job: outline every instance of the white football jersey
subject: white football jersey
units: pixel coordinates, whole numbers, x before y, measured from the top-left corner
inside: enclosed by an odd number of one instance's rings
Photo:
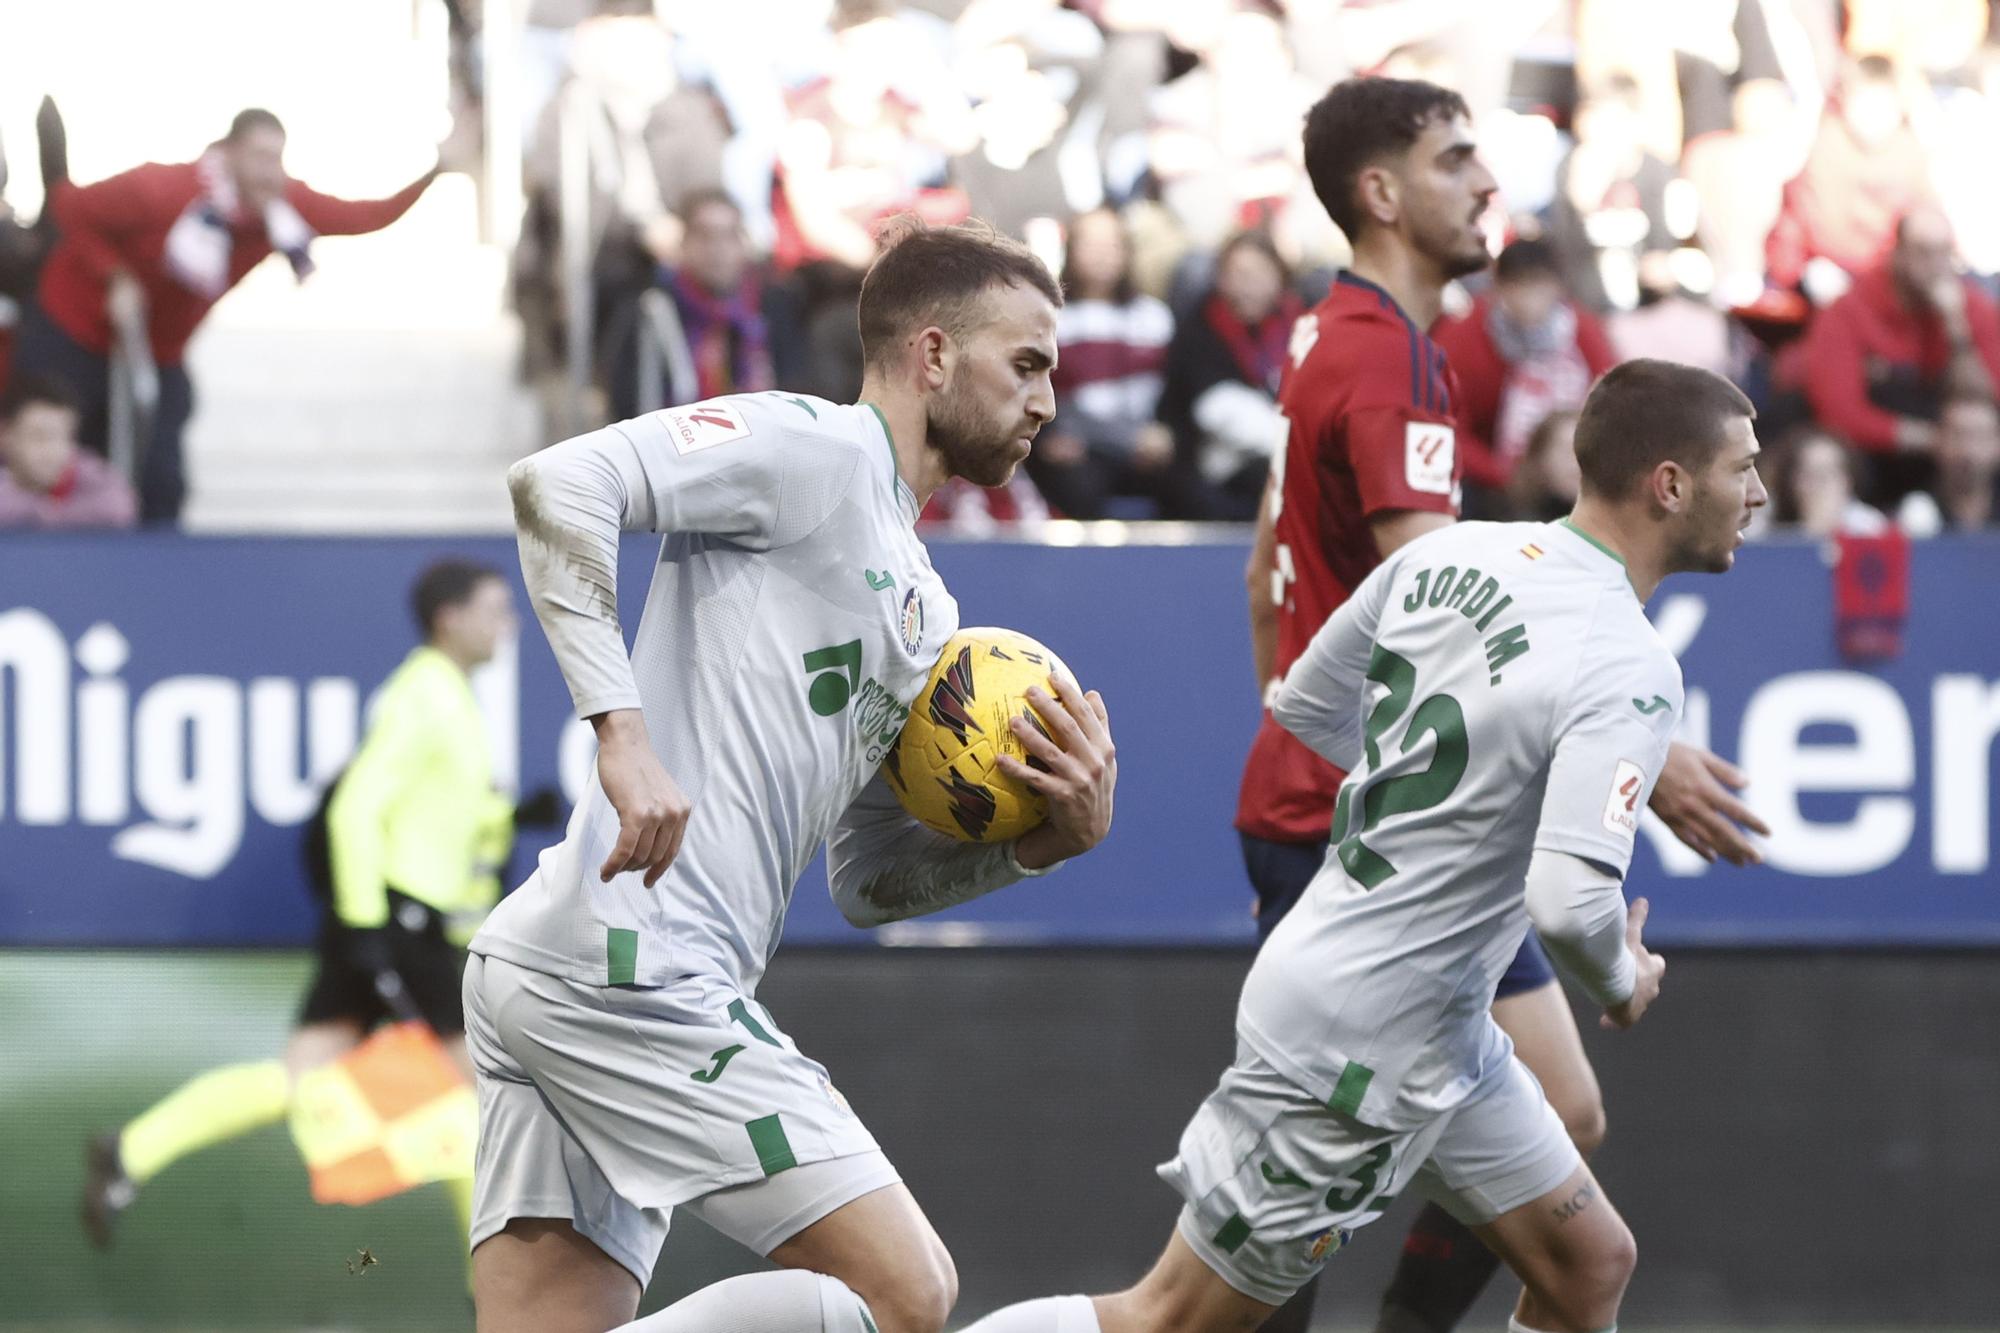
[[[658,986],[685,975],[721,976],[749,996],[777,945],[792,888],[839,818],[872,779],[947,640],[958,630],[958,612],[914,530],[916,499],[899,477],[886,423],[876,410],[776,392],[723,398],[653,413],[562,444],[538,503],[559,507],[598,477],[617,474],[623,526],[666,533],[631,653],[629,678],[622,662],[563,659],[579,715],[641,706],[654,749],[693,807],[683,846],[652,889],[636,871],[602,882],[597,871],[618,838],[619,820],[593,772],[561,843],[542,854],[537,871],[490,916],[471,950],[586,983]],[[520,512],[524,544],[552,527]],[[580,585],[608,598],[597,572]]]
[[[1324,626],[1288,674],[1275,705],[1276,719],[1348,774],[1336,808],[1328,860],[1304,897],[1266,942],[1243,989],[1238,1032],[1262,1056],[1332,1108],[1383,1128],[1408,1128],[1458,1103],[1512,1047],[1487,1015],[1497,983],[1528,929],[1523,882],[1535,848],[1574,854],[1624,874],[1637,827],[1683,708],[1680,669],[1648,621],[1618,557],[1567,523],[1456,523],[1394,552]]]

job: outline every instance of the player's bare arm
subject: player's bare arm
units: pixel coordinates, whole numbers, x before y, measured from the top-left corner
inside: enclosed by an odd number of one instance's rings
[[[1762,854],[1746,833],[1769,836],[1769,827],[1745,804],[1732,793],[1746,786],[1747,776],[1733,764],[1700,747],[1677,742],[1672,745],[1649,804],[1676,837],[1710,864],[1719,858],[1737,866],[1762,864]]]
[[[1022,868],[1035,871],[1090,850],[1107,835],[1112,819],[1117,767],[1106,707],[1097,691],[1082,692],[1075,682],[1059,675],[1054,678],[1056,697],[1034,687],[1026,695],[1054,737],[1044,736],[1026,718],[1014,718],[1013,728],[1029,753],[1047,767],[1044,772],[1005,755],[997,761],[1002,771],[1040,792],[1048,804],[1048,821],[1020,838],[1014,854]]]
[[[1399,510],[1376,514],[1370,518],[1370,529],[1380,554],[1385,559],[1406,544],[1430,532],[1450,525],[1454,520],[1451,514],[1433,511]]]
[[[597,763],[599,780],[620,821],[619,838],[600,869],[600,878],[607,883],[619,872],[645,871],[644,884],[651,888],[670,865],[682,845],[691,806],[671,776],[666,773],[652,747],[640,709],[617,709],[591,717],[599,745]]]
[[[1277,636],[1277,607],[1273,597],[1273,576],[1276,571],[1275,509],[1280,478],[1275,469],[1265,487],[1255,523],[1253,543],[1246,570],[1246,585],[1254,666],[1260,697],[1266,692],[1276,674]]]

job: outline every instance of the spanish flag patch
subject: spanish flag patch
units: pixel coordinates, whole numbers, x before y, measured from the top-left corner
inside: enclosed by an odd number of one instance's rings
[[[1531,561],[1540,559],[1545,553],[1543,549],[1533,543],[1529,543],[1521,548],[1521,554]]]

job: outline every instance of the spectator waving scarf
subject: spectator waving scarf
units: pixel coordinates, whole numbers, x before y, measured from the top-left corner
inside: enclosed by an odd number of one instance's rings
[[[165,270],[186,288],[213,301],[230,286],[230,263],[233,246],[232,223],[239,220],[243,209],[220,147],[211,147],[194,165],[201,190],[179,215],[167,233],[164,258]],[[301,282],[314,270],[308,248],[316,233],[293,205],[280,196],[266,205],[262,216],[272,246],[284,255]]]

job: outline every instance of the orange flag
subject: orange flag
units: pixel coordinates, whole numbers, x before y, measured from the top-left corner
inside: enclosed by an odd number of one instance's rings
[[[300,1078],[291,1110],[291,1131],[311,1174],[313,1197],[319,1203],[366,1204],[432,1181],[471,1176],[477,1128],[477,1099],[430,1029],[420,1021],[386,1025],[340,1059]]]

